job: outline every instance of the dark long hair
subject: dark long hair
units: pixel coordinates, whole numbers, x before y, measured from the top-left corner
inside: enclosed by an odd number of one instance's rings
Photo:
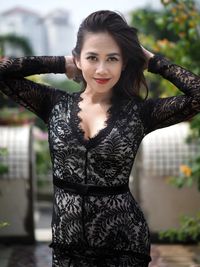
[[[122,72],[119,80],[115,86],[114,91],[116,93],[128,97],[136,97],[140,96],[140,89],[143,85],[146,89],[147,94],[148,90],[144,75],[143,73],[146,60],[145,56],[139,42],[137,34],[137,29],[128,25],[126,21],[122,16],[115,12],[107,10],[102,10],[93,13],[88,16],[81,24],[78,31],[76,45],[72,52],[75,58],[80,56],[84,41],[84,38],[87,33],[93,33],[106,32],[110,34],[116,42],[120,48],[122,53],[123,61],[125,64],[125,68]],[[84,84],[86,82],[83,80]]]

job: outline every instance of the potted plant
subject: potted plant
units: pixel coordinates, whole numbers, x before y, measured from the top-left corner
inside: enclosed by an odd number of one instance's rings
[[[19,108],[11,108],[5,107],[1,109],[0,114],[1,112],[0,121],[0,125],[13,125],[15,126],[29,124],[34,122],[35,120],[35,116],[31,113],[29,111],[25,111],[25,109],[21,107]]]

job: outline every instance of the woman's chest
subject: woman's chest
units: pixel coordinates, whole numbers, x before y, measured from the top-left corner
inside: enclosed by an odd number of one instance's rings
[[[83,109],[80,113],[80,109],[73,105],[77,103],[69,102],[70,103],[61,102],[56,105],[52,111],[49,123],[49,141],[50,143],[66,149],[69,145],[75,146],[79,145],[86,148],[95,147],[100,147],[104,146],[104,148],[111,145],[113,140],[118,140],[117,147],[127,147],[131,148],[140,142],[143,137],[143,126],[137,111],[133,114],[130,112],[114,112],[112,113],[102,112],[98,109]]]
[[[106,105],[104,106],[98,103],[99,104],[95,104],[85,105],[84,103],[80,103],[79,106],[79,111],[74,113],[74,117],[78,116],[77,117],[78,121],[78,127],[82,130],[84,137],[85,141],[93,138],[102,130],[107,127],[109,127],[108,122],[110,116],[112,115],[108,113],[110,106]]]

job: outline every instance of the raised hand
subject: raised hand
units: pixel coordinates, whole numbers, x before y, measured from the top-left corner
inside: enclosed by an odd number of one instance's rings
[[[145,64],[144,69],[147,69],[148,67],[148,63],[150,59],[151,58],[155,55],[154,54],[142,46],[141,47],[146,58],[146,66]]]
[[[65,56],[65,61],[66,71],[66,75],[68,78],[73,80],[78,83],[82,81],[82,77],[81,72],[77,67],[75,63],[75,61],[73,56]]]

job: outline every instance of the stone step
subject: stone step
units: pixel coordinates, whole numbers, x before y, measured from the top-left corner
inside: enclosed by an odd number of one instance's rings
[[[200,262],[197,262],[198,258],[200,254],[200,246],[190,246],[170,245],[153,245],[152,248],[151,252],[152,260],[150,267],[200,267]]]

